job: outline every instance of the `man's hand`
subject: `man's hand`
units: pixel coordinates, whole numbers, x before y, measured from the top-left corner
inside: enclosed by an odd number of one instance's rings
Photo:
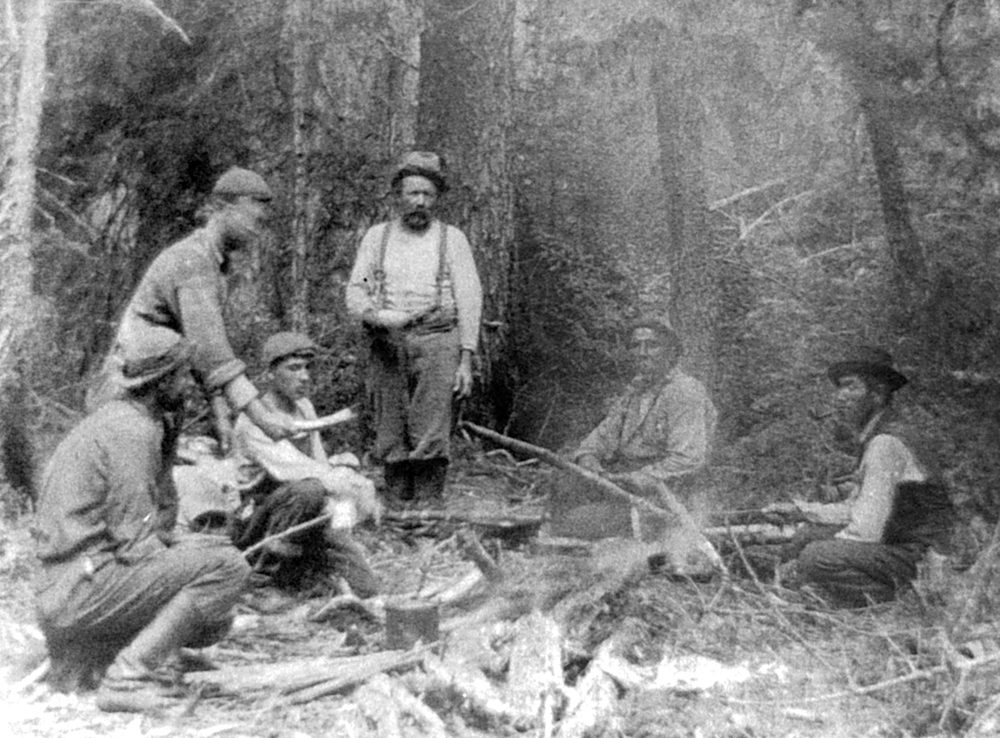
[[[801,500],[797,499],[790,502],[777,502],[769,504],[762,509],[761,513],[777,524],[793,522],[802,522],[806,519],[800,506],[807,503]]]
[[[363,322],[370,326],[392,330],[396,330],[404,328],[412,322],[413,318],[410,313],[404,311],[388,309],[376,309],[366,311],[363,317]]]
[[[603,473],[603,467],[599,459],[595,456],[591,454],[586,454],[586,455],[579,457],[576,462],[578,466],[580,466],[589,471],[596,473]]]
[[[467,397],[471,394],[474,382],[472,370],[472,352],[467,349],[462,349],[461,354],[460,362],[456,371],[454,384],[452,389],[457,399],[463,399]]]

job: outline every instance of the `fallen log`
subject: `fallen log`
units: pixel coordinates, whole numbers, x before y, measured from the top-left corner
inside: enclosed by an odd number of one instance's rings
[[[774,543],[782,543],[790,541],[801,527],[801,524],[778,525],[774,524],[759,523],[752,524],[725,526],[719,526],[703,529],[703,534],[710,540],[717,544],[735,540],[742,545],[764,545]]]
[[[506,702],[520,709],[519,723],[542,727],[559,706],[554,699],[560,696],[564,681],[562,665],[562,641],[559,627],[553,618],[536,611],[522,618],[515,624],[504,693]]]
[[[494,584],[501,582],[504,576],[502,571],[485,550],[476,536],[470,531],[461,531],[458,536],[459,547],[463,554],[471,560],[486,578],[490,582]]]
[[[696,543],[697,547],[708,559],[716,570],[724,570],[722,559],[707,538],[700,532],[700,528],[686,509],[672,494],[661,495],[660,502],[666,505],[667,509],[663,509],[644,498],[627,491],[603,476],[571,462],[544,448],[500,434],[467,421],[463,421],[460,426],[475,434],[496,444],[517,452],[537,457],[553,466],[571,472],[596,485],[604,491],[628,502],[636,509],[661,519],[673,517]],[[633,522],[634,530],[638,526]]]

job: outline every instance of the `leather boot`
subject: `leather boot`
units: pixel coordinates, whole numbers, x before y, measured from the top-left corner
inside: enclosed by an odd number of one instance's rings
[[[387,497],[401,501],[411,501],[414,497],[414,480],[412,463],[408,461],[385,463],[383,470]]]
[[[179,649],[193,639],[202,625],[202,618],[188,593],[182,591],[165,605],[150,623],[137,634],[130,644],[117,655],[104,676],[96,697],[97,708],[107,712],[155,712],[179,705],[178,698],[185,696],[177,675],[159,668]]]
[[[448,459],[431,459],[420,461],[411,462],[415,468],[413,473],[414,485],[414,497],[420,502],[431,502],[443,500],[448,463]]]

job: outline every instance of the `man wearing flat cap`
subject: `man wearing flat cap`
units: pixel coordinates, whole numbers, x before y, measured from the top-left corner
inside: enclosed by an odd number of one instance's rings
[[[328,513],[334,516],[328,523],[279,540],[259,554],[271,559],[269,573],[280,586],[300,587],[311,573],[327,573],[344,578],[354,593],[363,598],[375,595],[379,587],[376,575],[367,562],[365,551],[352,535],[352,526],[364,519],[380,515],[374,484],[358,471],[359,461],[352,453],[328,457],[319,430],[280,441],[269,437],[243,412],[236,421],[234,437],[236,454],[246,462],[245,472],[263,478],[248,492],[251,506],[247,515],[238,517],[233,533],[236,545],[242,549],[281,531]],[[308,396],[310,385],[310,365],[319,348],[307,335],[296,332],[279,332],[266,339],[262,349],[268,387],[260,400],[270,411],[293,420],[315,420],[318,416]]]
[[[151,330],[166,329],[186,337],[193,347],[191,365],[195,378],[207,394],[215,416],[217,433],[224,449],[228,448],[231,431],[230,413],[245,411],[272,437],[283,437],[295,432],[287,420],[268,412],[259,400],[257,390],[245,374],[246,366],[233,352],[224,327],[223,310],[227,295],[227,275],[231,253],[247,247],[262,234],[273,194],[263,178],[250,170],[234,167],[224,173],[215,184],[207,206],[207,221],[204,226],[162,252],[153,260],[124,310],[110,354],[87,398],[88,410],[93,410],[103,402],[120,394],[122,356]]]
[[[38,620],[47,640],[52,666],[51,678],[60,689],[90,688],[106,668],[97,697],[98,708],[108,711],[147,711],[169,706],[176,693],[163,691],[161,684],[171,676],[163,667],[185,647],[203,647],[223,638],[232,620],[231,613],[250,575],[249,565],[225,537],[192,534],[175,536],[178,500],[169,472],[185,391],[191,385],[189,362],[195,351],[191,343],[170,329],[149,330],[122,349],[121,394],[86,417],[59,443],[43,475],[39,496],[37,534],[41,573],[36,587]]]
[[[819,503],[796,500],[792,506],[809,521],[827,526],[836,533],[807,544],[797,558],[797,574],[801,583],[812,585],[835,606],[858,607],[891,600],[916,577],[917,564],[931,547],[945,548],[952,523],[952,507],[934,457],[924,440],[898,418],[892,403],[894,394],[909,381],[894,367],[890,354],[880,348],[861,346],[830,366],[827,374],[834,387],[834,413],[837,438],[849,441],[860,457],[845,500],[838,503]]]
[[[391,184],[395,196],[396,214],[391,220],[371,227],[362,239],[346,291],[347,310],[364,324],[369,342],[369,391],[374,412],[376,436],[371,456],[382,462],[389,496],[401,500],[441,498],[449,462],[453,401],[470,395],[473,386],[472,359],[478,347],[483,292],[469,242],[462,231],[435,218],[435,206],[447,187],[443,163],[438,154],[418,151],[407,154],[393,172]]]

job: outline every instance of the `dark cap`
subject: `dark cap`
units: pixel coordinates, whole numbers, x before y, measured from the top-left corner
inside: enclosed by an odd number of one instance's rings
[[[216,183],[212,191],[213,195],[234,196],[247,196],[266,201],[273,200],[273,193],[262,177],[254,172],[238,167],[232,167],[222,175]]]
[[[188,362],[194,351],[193,344],[178,333],[166,328],[156,327],[147,329],[137,334],[136,338],[121,348],[121,357],[123,361],[121,384],[125,389],[136,389],[157,381]]]
[[[445,176],[445,164],[443,158],[436,153],[423,151],[414,151],[405,155],[395,168],[391,182],[391,185],[394,189],[405,176],[423,176],[433,182],[439,193],[447,192],[448,188]]]
[[[892,358],[889,352],[879,348],[870,346],[860,346],[849,351],[845,358],[830,365],[827,372],[829,379],[836,385],[843,376],[854,374],[862,376],[870,376],[885,382],[893,393],[908,383],[908,379],[894,368]]]
[[[306,335],[296,332],[279,332],[269,337],[265,342],[262,348],[262,359],[269,368],[277,362],[291,356],[298,356],[308,358],[314,357],[318,351],[318,346]]]

